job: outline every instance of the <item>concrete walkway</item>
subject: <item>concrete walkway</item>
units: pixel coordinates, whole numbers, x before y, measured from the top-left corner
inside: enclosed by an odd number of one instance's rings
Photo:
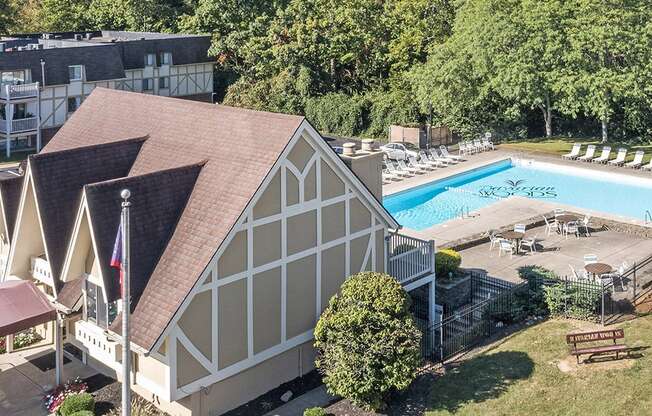
[[[335,398],[326,392],[326,386],[322,385],[294,399],[274,410],[264,415],[265,416],[303,416],[303,413],[306,409],[314,407],[327,407]]]
[[[42,416],[49,415],[43,405],[43,399],[46,392],[52,388],[55,382],[55,370],[42,371],[29,361],[54,351],[51,345],[27,348],[20,351],[8,354],[0,354],[0,415],[5,416]],[[64,367],[64,381],[77,377],[85,378],[94,375],[96,371],[77,360],[66,356]]]

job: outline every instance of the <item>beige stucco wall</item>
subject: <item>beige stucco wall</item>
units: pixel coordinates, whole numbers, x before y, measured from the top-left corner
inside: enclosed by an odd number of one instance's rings
[[[274,222],[254,227],[253,230],[253,263],[255,267],[277,260],[281,257],[281,221]]]
[[[299,138],[294,146],[288,154],[287,159],[302,173],[311,157],[314,155],[314,151],[311,145],[310,145],[303,137]]]
[[[316,255],[312,255],[287,264],[287,281],[286,285],[287,295],[286,328],[287,337],[288,339],[301,334],[309,330],[315,326],[316,322]]]
[[[357,238],[351,241],[350,246],[350,260],[351,274],[355,274],[361,272],[363,269],[363,263],[367,250],[370,240],[370,234],[368,234]]]
[[[352,233],[353,233],[367,229],[371,226],[371,214],[369,210],[362,204],[358,198],[353,198],[350,202],[350,229]]]
[[[177,365],[177,376],[176,383],[180,386],[190,383],[210,374],[191,354],[181,343],[177,342],[177,349],[176,354],[178,363],[183,363],[183,365]]]
[[[91,235],[87,216],[84,212],[77,234],[75,244],[70,254],[70,260],[67,272],[62,278],[65,281],[70,281],[81,277],[85,273],[90,273],[93,267],[94,258],[95,258],[92,248]]]
[[[299,180],[289,169],[286,173],[286,205],[291,206],[299,203]]]
[[[322,252],[321,277],[321,296],[322,310],[327,306],[329,300],[339,289],[346,277],[345,260],[344,262],[346,251],[345,244],[340,244]]]
[[[137,369],[136,373],[146,378],[150,381],[162,387],[166,386],[166,374],[169,370],[167,365],[154,358],[142,355],[138,355],[137,360]]]
[[[322,199],[324,200],[332,198],[344,194],[344,183],[334,171],[330,167],[327,163],[322,160],[321,163],[321,175]]]
[[[340,202],[323,207],[322,212],[322,243],[329,242],[341,238],[345,235],[346,229],[345,204],[344,202]]]
[[[280,172],[277,172],[272,179],[256,204],[253,209],[253,213],[254,219],[258,219],[280,213],[281,207],[281,183]]]
[[[247,235],[246,231],[240,231],[235,234],[234,237],[220,257],[217,264],[219,278],[223,278],[238,273],[245,271],[247,266]]]
[[[212,335],[211,335],[213,323],[211,303],[212,305],[212,295],[211,291],[204,291],[194,296],[192,301],[179,320],[178,325],[191,342],[199,349],[204,356],[210,360],[212,359]]]
[[[379,201],[382,201],[382,168],[383,152],[363,153],[359,153],[353,157],[349,157],[342,155],[342,159],[369,190]]]
[[[375,253],[376,257],[376,271],[381,272],[385,272],[385,254],[384,250],[385,246],[385,239],[384,241],[385,232],[384,230],[376,231],[376,237],[375,241],[376,247]]]
[[[253,282],[253,332],[254,354],[258,353],[280,343],[281,341],[281,268],[278,267],[273,269],[254,275]]]
[[[317,212],[314,210],[293,216],[287,218],[287,254],[290,255],[303,251],[316,246],[317,244]]]
[[[240,280],[229,284],[222,286],[218,292],[218,323],[219,327],[218,346],[218,368],[222,369],[247,357],[247,319],[246,280]]]
[[[312,200],[316,198],[317,187],[316,180],[316,165],[313,165],[309,170],[304,179],[304,201],[308,201]]]
[[[13,249],[13,260],[9,267],[9,274],[17,276],[24,279],[30,278],[31,261],[31,257],[43,254],[45,250],[41,232],[31,180],[28,181],[28,187],[24,206],[20,223],[16,225],[16,235],[14,239],[15,243]]]

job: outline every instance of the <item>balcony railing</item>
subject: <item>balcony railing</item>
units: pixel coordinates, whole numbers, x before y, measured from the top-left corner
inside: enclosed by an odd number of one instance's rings
[[[0,98],[7,100],[23,99],[26,98],[37,97],[39,92],[39,84],[37,81],[36,83],[22,84],[15,85],[11,84],[6,84],[1,86],[0,91]]]
[[[434,257],[435,251],[435,245],[433,240],[427,241],[399,234],[394,234],[389,238],[388,245],[388,273],[397,279],[399,283],[404,284],[414,279],[434,273],[435,269]]]
[[[8,124],[7,120],[0,120],[0,133],[18,133],[23,132],[34,131],[38,129],[38,117],[29,117],[31,118],[13,119]]]
[[[53,286],[53,281],[51,269],[48,261],[41,257],[35,256],[31,258],[31,273],[33,278],[42,282],[48,285]]]

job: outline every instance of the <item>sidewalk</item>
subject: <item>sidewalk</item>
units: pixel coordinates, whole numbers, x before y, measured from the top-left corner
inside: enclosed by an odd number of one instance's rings
[[[302,416],[305,409],[316,407],[327,407],[335,398],[326,392],[326,386],[322,385],[296,398],[264,415],[265,416]]]

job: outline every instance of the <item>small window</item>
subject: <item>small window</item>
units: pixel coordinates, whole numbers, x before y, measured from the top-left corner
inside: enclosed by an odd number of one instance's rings
[[[67,109],[68,113],[72,113],[78,109],[81,104],[81,97],[77,96],[78,97],[69,97],[67,101]]]
[[[155,66],[156,64],[156,55],[154,54],[147,54],[145,57],[145,65],[148,66]]]
[[[159,54],[160,60],[160,64],[163,65],[171,65],[172,61],[172,54],[169,52],[162,52]]]
[[[150,91],[154,89],[153,81],[155,81],[152,79],[143,79],[142,83],[143,87],[143,91]]]
[[[81,81],[83,76],[82,73],[82,65],[71,65],[73,66],[69,66],[69,79],[71,82],[74,81]]]
[[[170,78],[168,77],[160,77],[159,80],[159,89],[168,89],[169,87]]]

